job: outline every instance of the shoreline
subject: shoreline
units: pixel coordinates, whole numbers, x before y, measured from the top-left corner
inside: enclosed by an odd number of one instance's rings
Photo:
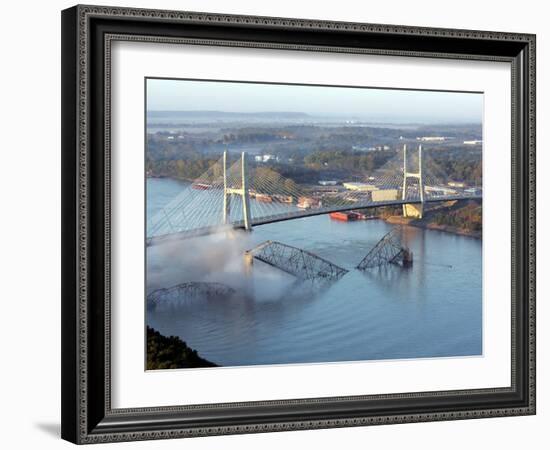
[[[445,232],[445,233],[474,238],[475,239],[482,240],[482,231],[477,231],[459,228],[448,225],[439,225],[434,223],[428,222],[424,219],[409,219],[398,216],[390,216],[386,218],[379,217],[387,223],[397,225],[406,225],[429,230]]]

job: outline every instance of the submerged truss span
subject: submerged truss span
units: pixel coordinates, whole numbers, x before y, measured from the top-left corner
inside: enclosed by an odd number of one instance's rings
[[[186,301],[197,299],[211,299],[226,298],[230,297],[236,293],[235,289],[222,283],[210,282],[185,282],[169,288],[161,288],[150,293],[147,297],[147,307],[153,309],[160,306],[164,308],[169,307],[176,307],[181,305]]]
[[[246,252],[250,256],[256,259],[303,280],[335,280],[339,279],[349,271],[319,256],[305,250],[291,246],[275,241],[267,241]]]
[[[366,255],[357,266],[357,269],[364,270],[381,266],[387,264],[396,264],[405,267],[410,267],[412,264],[412,253],[409,249],[402,246],[398,236],[399,228],[394,228],[380,239],[380,240]]]

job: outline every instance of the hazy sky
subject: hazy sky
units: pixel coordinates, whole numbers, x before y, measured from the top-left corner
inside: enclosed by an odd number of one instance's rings
[[[205,110],[232,112],[303,112],[314,115],[332,115],[356,117],[364,120],[390,122],[481,123],[483,110],[483,94],[477,93],[442,92],[362,88],[322,87],[310,86],[198,81],[147,79],[147,107],[149,111],[162,110],[180,110],[184,111]]]

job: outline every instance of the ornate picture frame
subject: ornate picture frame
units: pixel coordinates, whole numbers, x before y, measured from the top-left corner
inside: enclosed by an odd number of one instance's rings
[[[241,16],[78,5],[62,12],[62,437],[77,444],[338,427],[479,418],[535,414],[535,35],[523,34],[247,16]],[[511,197],[512,260],[511,313],[511,385],[478,389],[447,390],[350,396],[336,396],[184,405],[129,408],[112,408],[112,400],[111,311],[111,163],[111,45],[116,41],[153,42],[159,45],[184,43],[201,46],[235,47],[410,57],[505,62],[511,65],[511,146],[512,150]]]

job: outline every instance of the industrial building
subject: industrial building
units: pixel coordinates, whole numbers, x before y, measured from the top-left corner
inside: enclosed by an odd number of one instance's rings
[[[372,200],[373,202],[377,202],[397,200],[398,198],[399,190],[397,189],[378,189],[380,190],[373,191],[371,195],[372,195]]]
[[[343,185],[347,190],[358,191],[366,191],[366,192],[378,190],[379,188],[373,184],[369,184],[360,182],[347,182],[343,183]]]

